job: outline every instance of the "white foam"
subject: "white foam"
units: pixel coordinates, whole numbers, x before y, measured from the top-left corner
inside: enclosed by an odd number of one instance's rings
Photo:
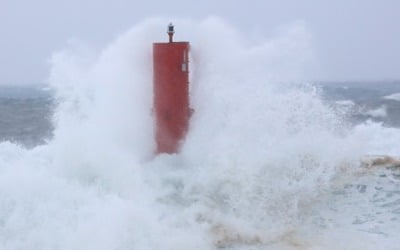
[[[387,116],[387,112],[386,107],[387,106],[383,105],[382,106],[375,109],[369,110],[365,112],[365,114],[371,116],[375,118],[383,118]]]
[[[336,103],[340,105],[347,106],[351,107],[355,105],[355,103],[351,100],[342,100],[340,101],[336,101]]]
[[[400,93],[393,93],[395,94],[388,95],[383,98],[390,100],[400,101]]]

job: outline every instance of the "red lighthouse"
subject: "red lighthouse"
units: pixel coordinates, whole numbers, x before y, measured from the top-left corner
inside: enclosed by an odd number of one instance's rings
[[[183,140],[187,132],[191,110],[189,104],[189,62],[188,58],[189,48],[189,42],[173,42],[174,27],[171,23],[168,27],[169,43],[153,43],[153,78],[154,100],[155,130],[155,137],[157,148],[156,153],[177,153],[179,149],[180,144]]]

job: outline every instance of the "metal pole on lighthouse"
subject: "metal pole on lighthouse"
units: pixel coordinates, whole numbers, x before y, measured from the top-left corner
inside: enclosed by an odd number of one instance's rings
[[[153,43],[153,82],[154,100],[153,107],[155,119],[155,129],[156,153],[177,153],[182,142],[188,130],[190,116],[191,112],[189,100],[189,62],[188,58],[189,50],[189,42],[173,42],[174,27],[171,22],[168,27],[167,32],[169,39],[169,43]]]

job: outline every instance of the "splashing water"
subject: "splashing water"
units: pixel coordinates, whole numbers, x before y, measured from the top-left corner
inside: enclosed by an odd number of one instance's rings
[[[98,54],[81,47],[68,49],[53,55],[50,85],[56,92],[57,107],[54,112],[54,138],[46,145],[27,150],[10,143],[0,143],[0,244],[2,249],[209,249],[227,248],[234,249],[305,249],[334,249],[334,240],[351,236],[368,239],[366,235],[346,227],[346,237],[333,229],[331,238],[325,236],[317,237],[308,235],[319,231],[318,223],[310,222],[319,212],[324,219],[324,208],[320,201],[326,199],[333,202],[329,195],[340,182],[357,172],[360,156],[369,153],[392,153],[396,140],[392,135],[398,133],[397,129],[388,130],[377,125],[366,124],[351,129],[336,107],[327,106],[319,97],[318,89],[308,84],[293,84],[307,77],[307,66],[312,65],[313,59],[309,33],[303,23],[297,23],[275,37],[255,45],[244,39],[238,31],[217,18],[210,18],[200,22],[178,20],[179,34],[191,42],[191,99],[195,112],[191,121],[190,130],[179,154],[153,156],[152,78],[151,42],[165,40],[164,27],[167,20],[155,19],[137,25]],[[382,145],[380,135],[388,135],[394,140],[390,143]]]

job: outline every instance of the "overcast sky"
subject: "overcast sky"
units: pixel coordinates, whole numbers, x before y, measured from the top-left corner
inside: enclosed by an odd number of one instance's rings
[[[299,20],[304,20],[314,38],[315,53],[324,73],[319,80],[361,80],[400,79],[400,1],[396,0],[251,0],[244,1],[224,0],[188,0],[184,1],[170,0],[158,1],[148,0],[0,0],[0,28],[1,32],[0,47],[0,84],[42,83],[47,77],[49,68],[47,61],[53,52],[64,47],[69,39],[76,38],[98,46],[104,46],[118,35],[144,19],[151,17],[173,17],[200,19],[213,15],[221,17],[234,26],[249,33],[257,33],[261,37],[266,37],[277,27]]]

